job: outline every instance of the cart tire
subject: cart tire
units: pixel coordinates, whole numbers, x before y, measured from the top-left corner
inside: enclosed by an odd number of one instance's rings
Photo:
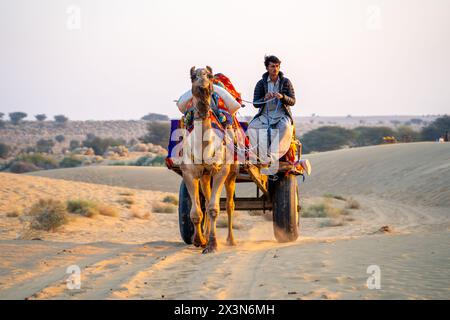
[[[183,241],[187,244],[193,244],[194,226],[190,218],[190,214],[192,203],[186,185],[182,180],[180,187],[179,194],[179,206],[178,210],[179,216],[179,224],[180,234]],[[200,194],[200,199],[203,213],[205,213],[202,220],[202,232],[204,232],[206,224],[210,220],[207,217],[205,207],[205,202],[204,198],[202,194]]]
[[[280,178],[272,184],[273,192],[273,223],[275,239],[279,242],[291,242],[297,240],[299,233],[299,213],[300,209],[298,191],[298,185],[296,175],[288,175]]]

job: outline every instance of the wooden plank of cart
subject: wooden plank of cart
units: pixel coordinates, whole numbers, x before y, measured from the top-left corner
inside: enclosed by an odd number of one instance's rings
[[[254,183],[256,187],[255,197],[235,197],[235,210],[256,211],[256,210],[269,211],[273,211],[273,225],[275,238],[280,242],[287,242],[294,241],[298,238],[299,228],[300,208],[297,176],[304,176],[311,172],[305,172],[304,167],[285,161],[283,156],[279,163],[278,170],[275,174],[267,175],[262,173],[260,167],[250,164],[240,164],[239,171],[237,178],[236,183]],[[193,226],[190,219],[191,201],[186,187],[183,180],[180,185],[179,196],[179,224],[181,236],[185,243],[192,244],[193,230]],[[182,173],[180,167],[170,161],[166,161],[167,167],[182,177]],[[296,161],[301,161],[301,143],[296,139],[294,133],[294,143],[297,147],[296,157]],[[220,210],[226,210],[226,199],[221,197],[220,204]],[[172,120],[171,133],[178,127],[178,120]],[[207,215],[204,215],[202,226],[205,227],[207,222]],[[202,209],[205,213],[204,199],[201,194]],[[171,141],[170,144],[176,144],[177,142]],[[245,128],[247,123],[241,123]],[[310,164],[305,159],[309,168]]]

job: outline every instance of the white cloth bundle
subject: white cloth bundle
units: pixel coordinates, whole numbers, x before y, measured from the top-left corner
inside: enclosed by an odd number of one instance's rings
[[[217,85],[213,85],[214,91],[216,93],[223,99],[225,105],[231,114],[234,115],[241,106],[227,90]],[[177,103],[177,107],[179,108],[180,112],[184,114],[186,111],[187,105],[189,101],[193,98],[192,92],[193,91],[189,90],[180,97]]]

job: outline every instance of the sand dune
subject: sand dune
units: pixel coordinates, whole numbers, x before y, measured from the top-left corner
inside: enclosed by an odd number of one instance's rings
[[[169,192],[177,193],[180,178],[164,168],[114,167],[91,167],[37,172],[29,175],[0,174],[0,299],[130,299],[413,299],[450,299],[450,209],[450,144],[415,143],[342,150],[310,155],[314,174],[301,185],[302,207],[327,200],[334,206],[346,206],[344,201],[322,198],[325,192],[357,200],[361,205],[342,218],[343,224],[334,227],[324,226],[322,218],[301,218],[301,236],[295,243],[279,244],[274,240],[271,221],[261,216],[252,216],[244,212],[238,212],[236,218],[239,228],[236,232],[238,247],[225,246],[226,229],[219,228],[220,251],[213,255],[202,256],[199,249],[182,244],[178,234],[177,215],[152,212],[152,207]],[[6,218],[6,213],[16,207],[26,208],[29,203],[43,195],[64,199],[79,195],[117,206],[122,193],[132,193],[137,210],[150,211],[151,219],[137,219],[130,216],[127,208],[123,208],[119,217],[76,218],[57,232],[40,234],[41,241],[23,240],[21,218]],[[81,289],[69,290],[66,285],[66,267],[76,264],[82,270]],[[381,271],[381,290],[367,288],[367,267],[377,264]],[[240,186],[240,195],[254,195],[254,185]],[[389,225],[388,233],[379,232],[380,227]]]

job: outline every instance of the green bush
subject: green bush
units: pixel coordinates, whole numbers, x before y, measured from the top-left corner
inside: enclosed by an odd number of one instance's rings
[[[100,213],[97,207],[97,204],[91,201],[78,199],[76,200],[68,200],[67,203],[67,210],[71,213],[78,214],[82,215],[86,217],[93,217],[99,214]]]
[[[333,126],[324,126],[306,133],[301,139],[303,147],[303,152],[308,153],[314,151],[325,151],[336,150],[341,148],[346,145],[351,145],[354,135],[352,131],[344,128]]]
[[[0,143],[0,158],[6,159],[8,156],[11,150],[11,147],[9,145],[2,143]]]
[[[169,203],[177,206],[179,202],[177,197],[173,195],[166,195],[168,196],[164,197],[163,202],[165,203]]]
[[[83,161],[75,156],[69,156],[64,158],[60,161],[59,166],[62,168],[67,168],[78,167],[82,165]]]
[[[31,207],[29,213],[33,218],[31,224],[31,228],[40,230],[53,231],[60,226],[66,224],[68,221],[66,210],[66,208],[63,202],[56,200],[49,199],[47,200],[41,199]]]
[[[56,160],[49,156],[44,154],[38,153],[34,153],[36,154],[25,154],[19,155],[16,159],[16,160],[33,164],[38,167],[45,170],[58,168],[58,163]]]
[[[110,147],[125,145],[125,140],[123,139],[106,138],[94,137],[90,136],[92,137],[88,137],[84,142],[83,140],[83,146],[88,148],[92,148],[93,149],[95,154],[98,155],[103,155],[107,150]]]
[[[9,171],[13,173],[19,173],[17,174],[31,172],[41,170],[41,168],[40,168],[35,165],[31,163],[20,161],[14,161],[6,168],[9,168]]]
[[[446,115],[442,117],[438,118],[430,124],[422,129],[421,135],[424,140],[429,141],[435,141],[445,134],[446,132],[450,132],[450,116]]]
[[[152,207],[153,211],[153,212],[160,213],[176,213],[177,211],[177,207],[171,204],[157,204]]]
[[[39,139],[36,144],[36,148],[37,152],[44,153],[52,153],[52,150],[55,144],[53,140],[51,139]]]

